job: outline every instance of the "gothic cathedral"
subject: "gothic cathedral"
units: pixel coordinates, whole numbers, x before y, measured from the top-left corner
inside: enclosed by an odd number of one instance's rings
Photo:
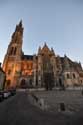
[[[44,87],[45,85],[45,81],[48,75],[49,79],[49,80],[52,79],[50,82],[50,85],[52,81],[54,82],[54,86],[60,86],[64,85],[65,87],[70,86],[72,86],[77,85],[75,86],[83,85],[83,72],[81,64],[77,62],[74,62],[65,55],[64,57],[57,56],[54,51],[53,48],[49,49],[46,43],[45,43],[43,47],[39,47],[37,55],[25,55],[22,50],[23,38],[23,33],[24,27],[23,29],[22,21],[19,21],[21,22],[17,25],[16,26],[15,31],[12,36],[11,39],[11,41],[8,46],[7,52],[4,59],[3,64],[3,69],[6,74],[6,83],[5,87],[7,88],[12,87],[18,87],[22,86],[29,87]]]

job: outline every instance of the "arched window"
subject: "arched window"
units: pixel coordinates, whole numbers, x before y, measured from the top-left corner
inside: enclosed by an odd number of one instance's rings
[[[71,78],[70,77],[70,76],[67,72],[67,79]]]
[[[13,53],[14,47],[11,47],[9,55],[12,55]]]
[[[13,53],[15,56],[17,49],[17,48],[15,46]]]
[[[9,68],[8,73],[9,76],[11,74],[11,70]]]
[[[73,77],[75,80],[76,77],[74,73],[73,72]]]
[[[29,68],[29,64],[27,64],[27,70]]]
[[[17,37],[15,37],[14,41],[16,44],[17,40]]]
[[[82,83],[82,80],[80,80],[80,83]]]
[[[27,87],[26,80],[24,79],[22,79],[20,85],[21,88],[26,88]]]
[[[11,80],[7,80],[6,83],[8,88],[10,86],[11,82]]]

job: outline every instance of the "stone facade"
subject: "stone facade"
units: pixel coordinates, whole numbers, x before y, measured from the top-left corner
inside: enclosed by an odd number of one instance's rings
[[[23,34],[23,30],[22,21],[20,21],[20,22],[16,27],[15,31],[12,36],[11,41],[9,44],[6,55],[5,56],[3,64],[3,70],[5,71],[7,78],[6,87],[17,86],[35,87],[44,87],[45,83],[44,78],[46,73],[50,73],[53,74],[54,82],[55,86],[60,86],[64,85],[65,86],[82,85],[83,83],[83,71],[80,63],[74,62],[67,57],[66,55],[63,57],[57,56],[54,51],[52,47],[50,50],[45,42],[44,46],[42,47],[43,48],[39,47],[37,55],[24,55],[23,50],[22,52]]]
[[[6,77],[5,73],[2,69],[1,66],[1,62],[0,65],[0,90],[3,90],[5,86]]]

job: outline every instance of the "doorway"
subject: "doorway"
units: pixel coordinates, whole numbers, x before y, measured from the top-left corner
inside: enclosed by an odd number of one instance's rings
[[[26,88],[27,87],[26,80],[24,79],[22,79],[20,85],[21,88]]]

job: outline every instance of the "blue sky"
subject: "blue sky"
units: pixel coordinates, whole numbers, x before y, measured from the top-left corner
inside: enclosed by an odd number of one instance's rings
[[[59,54],[60,56],[64,56],[64,54],[65,54],[73,60],[76,61],[80,61],[83,65],[83,0],[0,0],[0,62],[3,62],[4,56],[6,53],[8,45],[11,39],[11,36],[15,29],[16,23],[17,25],[22,18],[23,22],[24,29],[23,46],[23,50],[25,54],[32,54],[37,53],[38,48],[39,46],[43,46],[44,42],[46,42],[50,48],[53,47],[56,55]]]

